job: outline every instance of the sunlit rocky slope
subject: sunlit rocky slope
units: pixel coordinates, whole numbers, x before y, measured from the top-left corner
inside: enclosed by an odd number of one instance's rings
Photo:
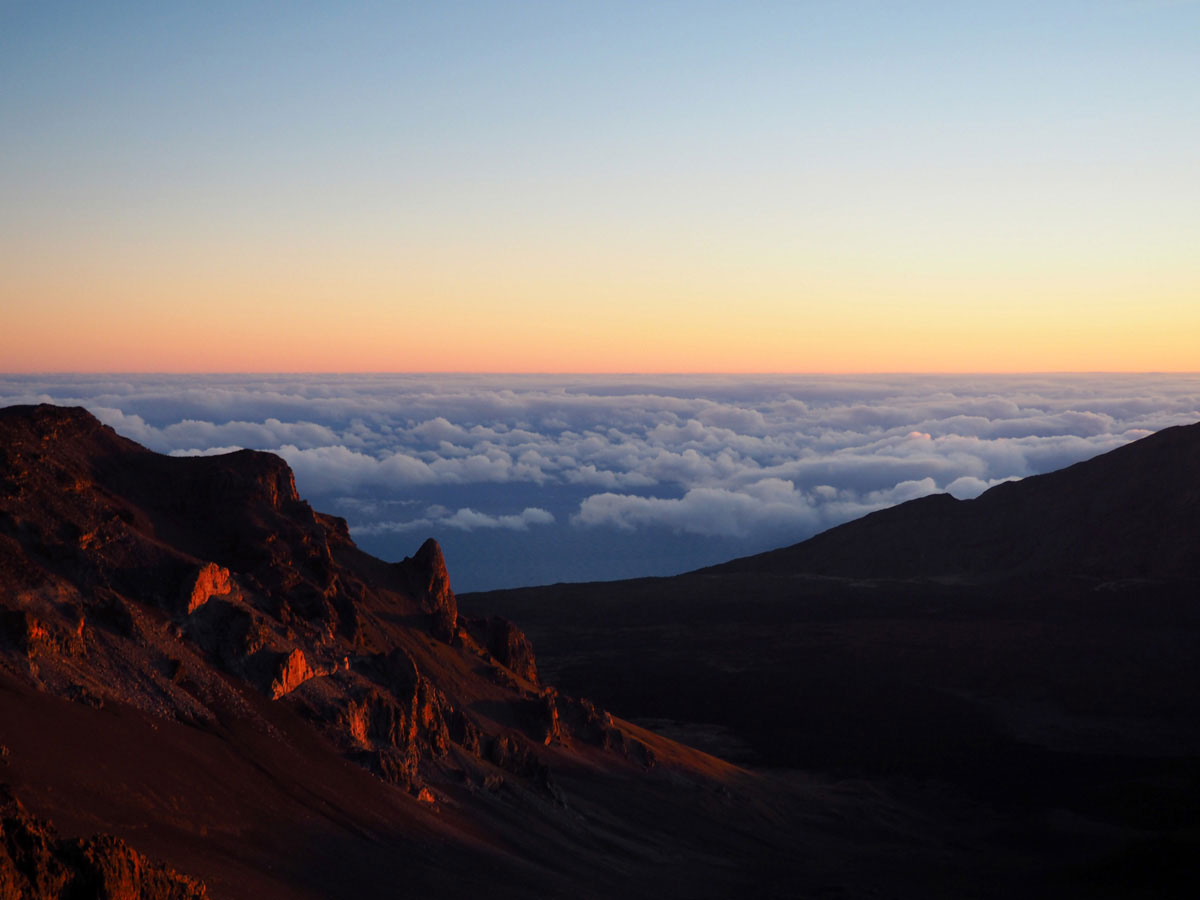
[[[739,884],[791,883],[799,865],[790,828],[778,828],[778,798],[734,767],[614,718],[588,701],[560,693],[540,679],[532,649],[520,630],[503,619],[461,616],[437,543],[429,541],[401,563],[389,564],[358,551],[342,520],[315,512],[297,494],[290,471],[278,457],[249,451],[199,459],[162,457],[122,438],[81,409],[11,407],[0,412],[0,772],[23,807],[4,819],[0,879],[22,896],[71,896],[76,873],[44,878],[46,867],[69,867],[97,847],[133,845],[121,866],[148,857],[182,875],[143,884],[144,897],[172,897],[202,881],[214,897],[494,896],[660,894],[669,884],[692,896],[725,896]],[[21,850],[47,819],[71,840],[109,834],[61,853],[51,837],[41,858]]]

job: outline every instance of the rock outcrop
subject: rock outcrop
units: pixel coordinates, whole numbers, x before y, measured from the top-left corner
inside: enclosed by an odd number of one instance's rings
[[[214,563],[207,563],[198,571],[190,589],[186,591],[185,604],[185,612],[189,615],[202,606],[215,596],[227,595],[232,588],[229,570]]]
[[[243,450],[223,456],[174,458],[154,454],[116,435],[83,411],[36,407],[0,410],[0,573],[6,605],[0,612],[0,666],[40,689],[96,708],[117,701],[186,723],[215,722],[247,712],[242,687],[295,709],[346,756],[416,796],[435,793],[439,778],[484,785],[502,770],[543,794],[551,783],[541,754],[547,747],[580,744],[621,751],[624,744],[611,720],[601,726],[572,701],[540,686],[533,648],[520,629],[500,618],[461,623],[442,551],[431,537],[410,557],[389,566],[358,552],[342,519],[317,513],[299,497],[288,465],[273,455]]]
[[[84,839],[60,838],[51,824],[29,814],[21,803],[0,785],[0,899],[9,900],[75,900],[79,898],[137,898],[141,900],[205,900],[208,896],[206,886],[200,881],[149,860],[122,840],[106,834]]]
[[[293,691],[306,681],[318,674],[309,664],[303,651],[297,648],[288,653],[278,662],[275,674],[269,689],[270,698],[275,700]]]
[[[466,631],[502,665],[518,676],[537,685],[538,681],[537,665],[532,646],[525,634],[511,622],[499,616],[484,618],[461,617],[460,621]]]
[[[414,556],[406,558],[396,565],[425,612],[430,613],[430,632],[443,641],[452,641],[457,629],[457,606],[440,546],[432,537],[423,543]]]

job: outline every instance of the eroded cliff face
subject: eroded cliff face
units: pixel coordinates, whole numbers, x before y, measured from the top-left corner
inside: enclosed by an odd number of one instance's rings
[[[22,804],[0,785],[0,898],[8,900],[73,900],[77,898],[137,898],[141,900],[206,900],[208,893],[203,883],[150,860],[121,840],[107,834],[86,838],[61,838],[50,823],[29,814]]]
[[[116,435],[84,411],[42,406],[0,410],[0,666],[43,691],[96,707],[115,702],[183,722],[214,723],[230,715],[255,718],[245,689],[297,710],[347,757],[432,804],[442,780],[492,786],[507,775],[533,791],[554,793],[540,747],[588,745],[644,767],[654,755],[603,712],[539,684],[532,647],[517,627],[500,619],[462,623],[440,548],[432,538],[402,562],[389,566],[356,550],[343,520],[317,513],[297,495],[291,471],[277,456],[249,451],[196,459],[162,457]]]
[[[465,630],[504,667],[533,683],[538,683],[537,665],[532,646],[525,634],[511,622],[498,616],[484,618],[466,618],[463,622]]]
[[[201,566],[194,581],[187,591],[185,582],[184,612],[189,616],[214,597],[229,595],[233,586],[231,582],[229,570],[211,562]]]
[[[442,552],[437,542],[431,538],[424,542],[413,557],[407,557],[396,566],[401,578],[407,583],[411,594],[431,617],[430,631],[441,640],[451,641],[457,632],[457,606]]]

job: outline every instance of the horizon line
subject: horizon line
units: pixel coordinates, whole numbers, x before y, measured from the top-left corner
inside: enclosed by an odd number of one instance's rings
[[[320,369],[240,370],[100,370],[52,370],[0,371],[0,377],[123,376],[131,377],[194,376],[342,376],[361,375],[524,377],[742,377],[884,377],[907,376],[933,377],[956,376],[1086,376],[1114,375],[1200,375],[1200,369],[1106,369],[1084,370],[1069,369],[991,370],[651,370],[590,370],[568,371],[532,370],[395,370],[375,369],[353,370]]]

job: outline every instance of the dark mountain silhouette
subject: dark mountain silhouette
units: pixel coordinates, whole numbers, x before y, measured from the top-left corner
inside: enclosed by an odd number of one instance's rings
[[[1017,848],[1045,891],[1063,896],[1185,896],[1200,874],[1200,690],[1200,425],[1172,428],[1062,471],[997,486],[970,502],[938,494],[868,515],[793,546],[670,578],[552,586],[461,596],[462,608],[518,620],[539,649],[540,671],[568,691],[581,688],[613,711],[737,762],[822,772],[904,792],[911,803],[944,822],[950,797],[968,806],[958,809],[965,834],[985,830],[989,855]]]
[[[1099,578],[1200,578],[1200,424],[1169,428],[1108,453],[1049,474],[999,484],[973,500],[959,501],[947,494],[937,494],[897,505],[829,530],[803,543],[701,570],[712,573],[786,573],[861,577],[962,575],[988,579],[1035,573]]]

